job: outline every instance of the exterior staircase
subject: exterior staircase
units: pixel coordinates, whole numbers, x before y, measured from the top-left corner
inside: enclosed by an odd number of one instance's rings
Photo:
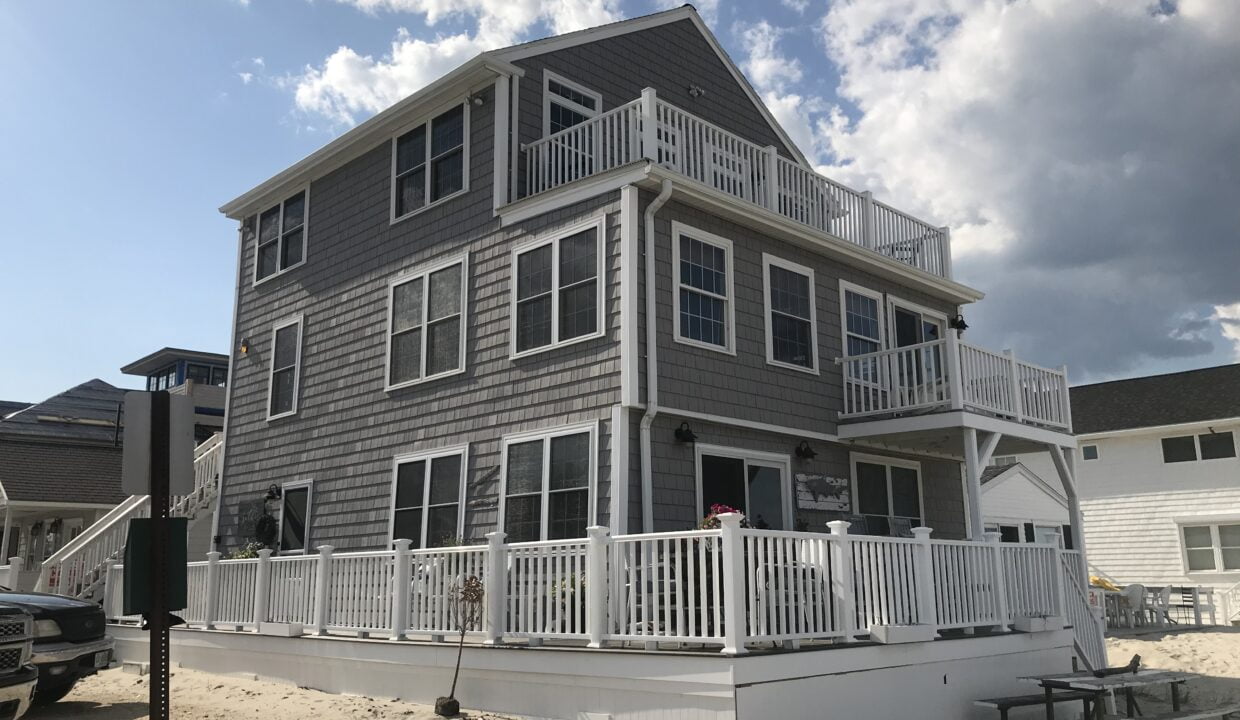
[[[109,564],[122,560],[130,519],[150,517],[150,497],[145,495],[128,498],[42,563],[34,590],[91,600],[98,599],[105,581]],[[210,519],[212,507],[219,491],[222,470],[223,434],[217,433],[196,448],[194,455],[194,485],[191,494],[172,497],[171,516],[189,518],[190,525]]]
[[[1222,622],[1223,626],[1240,625],[1240,582],[1220,592],[1223,618]]]

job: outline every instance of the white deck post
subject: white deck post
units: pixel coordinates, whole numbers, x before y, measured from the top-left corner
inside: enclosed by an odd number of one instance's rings
[[[876,249],[876,244],[875,237],[876,233],[875,210],[873,196],[872,192],[867,190],[861,193],[863,200],[863,214],[862,218],[863,234],[863,246],[872,250]]]
[[[1053,566],[1050,576],[1052,591],[1056,604],[1055,615],[1067,618],[1066,587],[1064,581],[1062,550],[1063,546],[1062,535],[1062,529],[1057,529],[1055,545],[1053,556]]]
[[[1063,420],[1066,425],[1066,429],[1069,434],[1073,432],[1072,427],[1073,425],[1072,420],[1070,394],[1068,380],[1068,367],[1066,364],[1059,367],[1063,377],[1063,381],[1061,387],[1061,397]]]
[[[936,592],[934,580],[932,551],[930,543],[932,529],[927,527],[918,527],[911,529],[917,545],[914,561],[918,623],[931,626],[937,632]]]
[[[608,527],[592,526],[587,528],[588,538],[585,581],[586,589],[586,624],[589,637],[588,648],[604,648],[607,619],[607,563],[608,547],[610,540]]]
[[[641,97],[642,137],[642,156],[657,164],[658,160],[657,111],[657,98],[655,89],[647,87],[643,89]]]
[[[1017,422],[1023,422],[1024,415],[1023,400],[1019,375],[1019,368],[1012,349],[1004,349],[1002,352],[1008,361],[1010,377],[1010,390],[1012,397],[1012,411]]]
[[[945,226],[940,228],[941,236],[941,251],[942,255],[941,262],[941,267],[944,277],[948,279],[952,279],[952,257],[950,227]]]
[[[837,520],[827,523],[833,540],[832,545],[834,553],[831,564],[831,587],[840,615],[839,621],[844,641],[852,642],[858,630],[856,623],[855,596],[851,542],[848,531],[850,526],[849,521]]]
[[[396,539],[394,543],[394,571],[391,603],[392,617],[392,640],[403,640],[409,625],[410,609],[410,599],[412,580],[411,551],[411,539]]]
[[[1194,617],[1194,624],[1199,627],[1202,625],[1201,600],[1200,586],[1192,588],[1193,607]]]
[[[769,145],[764,148],[763,155],[765,166],[765,191],[763,199],[765,207],[773,212],[778,212],[779,183],[778,172],[778,152],[776,146]],[[824,228],[826,227],[824,217]]]
[[[266,622],[269,615],[270,583],[270,558],[273,551],[265,548],[258,551],[258,557],[254,598],[254,623],[255,631],[258,631],[261,623]]]
[[[996,531],[984,532],[985,539],[992,549],[992,561],[994,585],[992,585],[999,629],[1005,631],[1010,630],[1010,620],[1008,616],[1008,605],[1007,590],[1002,553],[1001,533]]]
[[[208,629],[214,629],[214,622],[218,613],[219,586],[218,582],[219,562],[222,554],[217,551],[207,552],[206,589],[205,587],[206,596],[204,626]]]
[[[966,477],[966,482],[970,527],[973,540],[982,540],[984,527],[981,505],[981,487],[980,478],[982,470],[979,461],[977,441],[977,430],[971,427],[966,427],[963,431]]]
[[[964,406],[964,384],[962,372],[963,365],[961,360],[960,343],[957,332],[949,329],[946,335],[948,388],[950,396],[950,407],[954,410],[962,410]]]
[[[723,566],[724,642],[722,653],[726,655],[739,655],[747,653],[744,643],[745,631],[745,561],[741,523],[744,517],[742,513],[722,513],[717,516],[721,525],[721,545]]]
[[[329,545],[319,546],[319,552],[317,563],[314,612],[313,617],[314,633],[318,635],[325,635],[328,618],[328,600],[331,578],[333,546]]]
[[[505,539],[507,534],[501,531],[486,533],[488,543],[485,586],[487,609],[485,627],[484,645],[501,645],[505,629],[506,585],[507,587]]]

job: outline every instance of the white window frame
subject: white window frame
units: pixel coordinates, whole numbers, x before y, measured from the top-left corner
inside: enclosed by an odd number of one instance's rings
[[[945,339],[949,329],[947,314],[919,304],[904,300],[896,296],[888,294],[886,305],[886,333],[889,337],[884,337],[885,348],[896,348],[895,325],[895,313],[897,308],[922,315],[923,317],[938,321],[941,328],[941,339]]]
[[[917,479],[920,521],[924,526],[927,521],[925,509],[924,473],[921,462],[886,456],[858,453],[850,453],[850,488],[851,496],[850,501],[852,514],[868,515],[872,513],[862,513],[859,507],[859,491],[857,466],[859,462],[887,466],[886,481],[887,485],[888,513],[886,517],[902,517],[892,515],[894,501],[891,485],[892,481],[890,467],[900,467],[916,471]]]
[[[766,358],[767,364],[815,375],[819,375],[818,332],[816,314],[817,295],[815,274],[813,269],[764,252],[762,256],[764,296],[764,319],[766,346]],[[770,267],[777,267],[787,271],[807,276],[809,285],[810,323],[810,339],[812,358],[812,365],[808,367],[777,360],[773,356],[773,317],[772,297],[773,287],[770,280]]]
[[[784,528],[795,529],[795,515],[794,510],[795,492],[791,472],[791,456],[784,454],[758,451],[734,447],[695,443],[695,512],[700,513],[703,508],[704,495],[702,473],[702,457],[706,455],[744,460],[745,464],[746,482],[745,488],[746,498],[746,505],[749,505],[748,486],[748,470],[751,460],[756,465],[767,467],[776,466],[781,470],[781,486],[784,490],[782,508],[782,521]]]
[[[551,492],[549,488],[550,457],[551,439],[558,437],[579,434],[585,432],[589,433],[590,462],[587,488],[588,496],[588,508],[587,527],[597,525],[597,484],[598,480],[600,419],[584,422],[509,434],[502,437],[501,470],[497,526],[502,532],[506,525],[508,451],[511,445],[538,440],[543,441],[542,466],[542,481],[540,485],[540,522],[539,541],[547,541],[549,500]]]
[[[470,103],[468,97],[438,106],[432,111],[424,114],[416,121],[405,124],[392,134],[390,141],[391,149],[389,176],[390,189],[389,216],[390,224],[395,224],[418,215],[427,210],[468,192],[470,188]],[[457,191],[433,201],[430,198],[432,135],[432,120],[459,105],[463,107],[462,172],[462,188]],[[421,125],[427,125],[426,146],[424,159],[425,167],[425,204],[400,216],[396,216],[397,181],[397,150],[399,138]]]
[[[542,89],[543,94],[542,113],[543,122],[542,127],[543,138],[550,135],[550,106],[553,101],[561,104],[572,111],[580,113],[590,119],[602,113],[603,104],[602,95],[595,91],[549,70],[544,70]],[[596,103],[596,108],[592,110],[559,95],[550,92],[549,85],[551,80],[582,94],[592,97]]]
[[[386,391],[391,391],[465,373],[467,368],[466,347],[469,314],[468,309],[468,288],[470,277],[470,254],[466,252],[427,266],[417,268],[401,274],[389,281],[387,295],[388,310],[385,328],[386,339],[385,348],[384,382]],[[430,376],[426,375],[428,326],[429,288],[430,275],[458,264],[461,265],[460,302],[460,324],[459,343],[460,365],[458,369],[440,372]],[[391,380],[391,372],[394,301],[394,291],[397,286],[413,281],[422,278],[421,331],[420,365],[418,378],[393,384]]]
[[[847,306],[846,299],[848,291],[874,300],[877,304],[877,317],[879,334],[879,338],[862,338],[871,341],[875,341],[880,345],[878,352],[889,348],[887,337],[887,314],[884,310],[886,304],[882,293],[844,280],[839,280],[840,308],[841,349],[843,356],[848,357],[848,346],[847,339],[850,334],[847,327]]]
[[[271,209],[273,205],[268,205],[262,210],[253,214],[254,222],[253,232],[254,236],[254,264],[252,276],[252,286],[257,286],[305,264],[307,260],[308,248],[310,193],[310,184],[287,193],[285,198],[276,204],[279,208],[279,228],[276,242],[277,246],[277,270],[264,278],[258,278],[261,219],[262,214]],[[304,193],[302,228],[302,252],[300,261],[285,268],[279,268],[282,247],[285,233],[283,225],[284,215],[284,206],[287,201],[300,193]]]
[[[1240,516],[1223,516],[1225,517],[1179,518],[1175,520],[1177,528],[1178,541],[1180,548],[1183,574],[1187,576],[1206,575],[1240,575],[1240,568],[1232,569],[1224,569],[1221,542],[1219,531],[1219,525],[1240,525]],[[1188,556],[1188,548],[1185,541],[1184,532],[1185,527],[1209,527],[1211,535],[1211,548],[1214,554],[1215,569],[1190,570]]]
[[[299,407],[300,379],[302,374],[302,350],[304,339],[304,318],[303,314],[299,314],[273,324],[271,331],[271,337],[269,353],[268,386],[266,405],[267,420],[269,421],[291,416],[297,414]],[[276,414],[271,414],[272,408],[271,404],[274,386],[274,380],[276,348],[276,339],[278,331],[292,325],[298,325],[297,335],[296,360],[294,375],[292,406],[290,410]]]
[[[673,339],[677,343],[736,356],[735,327],[735,308],[736,302],[734,277],[735,269],[733,244],[731,240],[678,221],[673,221],[671,230],[672,262]],[[682,285],[680,269],[681,258],[679,241],[682,234],[688,234],[692,239],[723,249],[727,266],[725,275],[726,295],[722,297],[688,285]],[[692,292],[723,300],[725,305],[726,339],[725,347],[683,336],[680,327],[680,314],[681,308],[680,293],[683,288]]]
[[[313,478],[281,483],[280,512],[280,520],[276,542],[278,550],[278,555],[304,555],[311,547],[310,539],[311,535],[311,521],[313,514],[313,488],[314,482]],[[285,517],[284,503],[288,490],[307,489],[305,528],[305,535],[302,549],[285,550],[282,546]]]
[[[1100,446],[1096,443],[1090,443],[1081,445],[1081,457],[1083,462],[1096,462],[1101,460]],[[1085,456],[1085,447],[1093,447],[1097,457],[1091,458]]]
[[[510,254],[509,336],[510,359],[516,359],[599,338],[605,334],[607,315],[604,303],[605,301],[607,238],[605,234],[606,222],[605,213],[587,220],[554,230],[530,242],[514,247]],[[564,340],[559,339],[560,332],[559,313],[561,287],[559,283],[560,240],[591,228],[595,228],[596,244],[596,332]],[[551,309],[552,339],[550,343],[520,351],[517,350],[518,263],[519,256],[547,245],[552,245],[552,270]]]
[[[399,469],[401,465],[421,461],[426,461],[426,473],[423,484],[422,519],[418,548],[427,549],[427,529],[428,525],[431,463],[435,459],[457,455],[461,456],[457,520],[457,537],[464,537],[466,498],[470,443],[465,444],[445,447],[394,456],[392,464],[392,483],[389,511],[388,536],[390,545],[395,542],[394,531]]]

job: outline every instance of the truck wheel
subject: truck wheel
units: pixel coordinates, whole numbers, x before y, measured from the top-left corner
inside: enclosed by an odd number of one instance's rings
[[[39,706],[49,705],[58,701],[64,697],[72,690],[76,683],[71,682],[47,689],[37,689],[31,704]]]

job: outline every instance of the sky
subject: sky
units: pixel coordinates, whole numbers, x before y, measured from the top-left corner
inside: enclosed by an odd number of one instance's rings
[[[759,3],[712,0],[696,6],[795,141],[822,172],[936,224],[952,226],[955,277],[988,295],[965,311],[968,340],[1052,366],[1067,364],[1076,383],[1240,362],[1240,42],[1240,3],[1228,0],[787,0]],[[673,7],[675,0],[172,0],[0,0],[0,89],[0,291],[0,400],[37,401],[93,377],[136,388],[118,367],[163,346],[227,352],[235,283],[236,229],[216,208],[482,50]]]

